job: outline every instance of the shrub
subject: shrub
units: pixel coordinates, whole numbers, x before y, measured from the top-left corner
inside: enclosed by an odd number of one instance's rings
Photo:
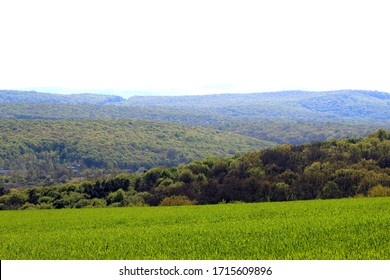
[[[44,203],[49,204],[53,202],[54,200],[54,198],[50,196],[43,196],[38,199],[38,204],[42,204]]]
[[[171,196],[165,198],[160,202],[159,206],[175,206],[190,205],[194,205],[198,203],[194,200],[190,200],[187,196]]]
[[[91,200],[89,205],[87,206],[93,208],[97,208],[106,207],[107,205],[107,203],[105,199],[103,199],[95,198]]]
[[[367,196],[372,197],[381,197],[390,196],[390,188],[388,187],[383,187],[382,185],[378,185],[373,187],[368,190]]]
[[[24,210],[28,210],[37,209],[36,205],[32,204],[28,202],[27,202],[19,209]]]
[[[1,196],[0,199],[0,204],[3,204],[2,209],[6,209],[13,210],[21,208],[24,203],[27,202],[28,196],[24,192],[17,190],[12,190],[9,194]]]
[[[53,207],[57,209],[65,208],[69,207],[69,206],[71,203],[69,199],[70,198],[63,198],[58,200],[57,200],[53,202]]]
[[[75,204],[75,208],[84,208],[89,206],[91,201],[91,200],[86,199],[82,199],[80,200]]]
[[[118,203],[122,206],[124,206],[125,205],[126,195],[125,191],[123,189],[119,189],[119,190],[110,193],[107,198],[107,203],[110,204]]]
[[[40,209],[52,209],[54,208],[52,204],[44,203],[40,204],[35,206],[37,207],[35,208]]]
[[[145,194],[143,193],[138,193],[134,195],[128,197],[127,202],[127,206],[146,206],[145,199],[144,200]]]

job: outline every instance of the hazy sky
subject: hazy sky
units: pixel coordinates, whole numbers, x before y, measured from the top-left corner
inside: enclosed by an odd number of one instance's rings
[[[132,1],[108,0],[69,0],[63,1],[47,0],[0,0],[0,89],[23,89],[62,88],[71,91],[88,91],[110,89],[148,91],[166,93],[196,94],[230,92],[256,92],[300,89],[305,90],[357,89],[377,90],[390,92],[390,21],[388,1],[299,0],[237,1],[189,0]]]

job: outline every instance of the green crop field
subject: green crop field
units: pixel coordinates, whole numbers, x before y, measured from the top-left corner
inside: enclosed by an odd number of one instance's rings
[[[296,259],[390,259],[390,197],[385,198],[366,198],[246,204],[225,204],[201,206],[82,209],[8,211],[0,211],[0,259],[156,259]]]

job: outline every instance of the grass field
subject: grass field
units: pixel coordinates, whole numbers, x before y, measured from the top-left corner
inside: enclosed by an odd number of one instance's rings
[[[238,260],[251,259],[366,259],[390,259],[390,198],[360,198],[351,199],[304,201],[273,203],[207,205],[203,206],[85,209],[0,211],[0,259],[168,259],[234,259]]]

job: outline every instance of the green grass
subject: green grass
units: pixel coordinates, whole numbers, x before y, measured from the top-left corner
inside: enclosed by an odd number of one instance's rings
[[[271,203],[210,205],[202,206],[126,208],[5,211],[0,211],[0,259],[165,259],[339,259],[390,259],[390,198],[362,198],[357,199],[324,200]]]

